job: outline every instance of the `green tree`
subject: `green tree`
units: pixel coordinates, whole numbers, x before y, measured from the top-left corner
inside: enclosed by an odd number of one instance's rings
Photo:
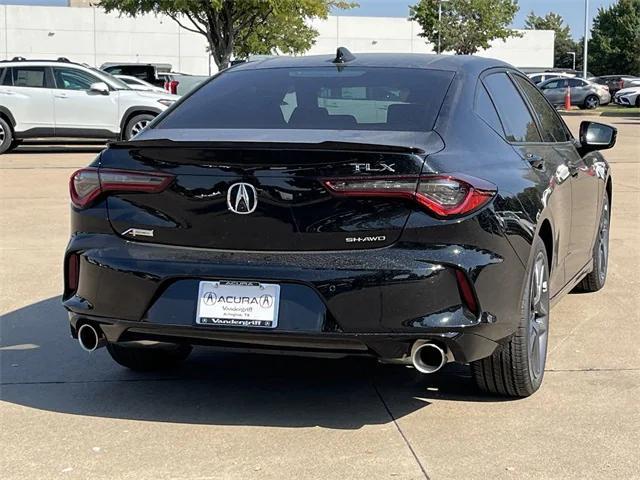
[[[441,51],[453,51],[457,54],[474,54],[480,49],[489,48],[490,42],[496,39],[504,40],[513,36],[519,36],[518,32],[508,28],[519,8],[516,0],[451,0],[441,3],[437,0],[421,0],[416,4],[410,7],[410,19],[419,23],[422,28],[421,36],[434,45],[438,43],[438,36],[440,32]],[[442,10],[442,20],[438,21],[438,11],[439,3]]]
[[[554,51],[554,66],[562,68],[571,68],[573,64],[572,56],[567,52],[577,52],[577,44],[572,39],[569,26],[564,24],[563,18],[558,14],[551,12],[542,17],[538,16],[532,12],[525,18],[525,29],[542,30],[552,30],[555,32]]]
[[[640,0],[618,0],[617,3],[607,8],[600,8],[594,20],[591,32],[592,38],[589,43],[588,50],[589,69],[596,75],[611,74],[625,74],[640,75]]]
[[[357,4],[340,0],[101,0],[100,4],[107,12],[116,11],[132,16],[148,13],[165,14],[174,20],[184,29],[205,36],[212,56],[219,69],[228,67],[231,57],[244,58],[251,54],[269,54],[280,52],[289,54],[302,53],[313,45],[318,32],[307,24],[307,20],[327,17],[332,8],[351,8]]]

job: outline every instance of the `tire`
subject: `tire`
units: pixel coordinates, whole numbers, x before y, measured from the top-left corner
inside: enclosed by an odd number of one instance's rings
[[[144,113],[133,116],[127,123],[124,132],[124,140],[129,140],[138,133],[150,123],[155,117],[155,115]]]
[[[7,152],[14,147],[14,143],[13,132],[10,126],[4,118],[0,117],[0,154]]]
[[[606,281],[608,266],[609,244],[610,206],[608,194],[605,192],[599,226],[597,235],[593,250],[593,271],[586,276],[584,278],[578,286],[577,290],[584,292],[595,292],[603,288]]]
[[[516,331],[509,341],[498,349],[492,356],[471,363],[473,375],[477,385],[483,392],[517,398],[526,397],[537,391],[543,380],[547,351],[549,319],[549,294],[548,285],[549,265],[545,246],[540,238],[536,237],[532,247],[533,253],[532,260],[527,270],[525,286],[523,293],[519,323]]]
[[[4,153],[8,153],[11,152],[21,145],[23,141],[14,139],[13,141],[6,152]]]
[[[636,107],[640,108],[640,96],[639,94],[636,98],[635,105]]]
[[[590,95],[585,98],[584,103],[584,107],[587,109],[596,109],[600,104],[600,99],[595,95]]]
[[[123,343],[107,343],[107,349],[112,358],[119,364],[132,370],[139,371],[150,371],[166,369],[173,367],[181,363],[188,357],[192,350],[190,345],[163,343],[148,345],[141,345],[135,342],[127,342]]]

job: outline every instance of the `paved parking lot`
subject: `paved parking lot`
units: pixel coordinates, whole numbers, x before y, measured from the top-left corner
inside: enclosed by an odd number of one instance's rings
[[[218,479],[316,478],[321,479],[407,479],[640,478],[640,407],[640,248],[640,118],[603,119],[619,128],[618,147],[605,154],[613,165],[614,185],[609,280],[603,292],[568,296],[553,310],[547,371],[542,389],[530,399],[509,401],[478,395],[466,368],[452,366],[431,377],[421,376],[410,368],[383,366],[360,360],[320,360],[238,355],[197,349],[183,367],[170,373],[146,375],[131,373],[114,364],[104,349],[88,356],[69,338],[66,316],[58,300],[62,286],[61,260],[68,233],[67,179],[74,169],[86,165],[98,150],[86,145],[69,149],[59,145],[52,154],[43,147],[26,148],[0,158],[0,470],[3,479],[45,478]],[[584,117],[569,117],[573,130]]]

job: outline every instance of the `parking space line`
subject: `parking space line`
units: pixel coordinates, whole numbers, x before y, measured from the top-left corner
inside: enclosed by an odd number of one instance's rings
[[[424,466],[417,455],[411,444],[399,425],[381,393],[374,381],[371,384],[373,388],[388,414],[393,423],[416,462],[423,474],[426,480],[431,480]]]

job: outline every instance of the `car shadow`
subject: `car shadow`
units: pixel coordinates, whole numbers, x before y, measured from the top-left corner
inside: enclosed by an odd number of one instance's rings
[[[367,358],[325,359],[222,352],[205,348],[196,348],[190,358],[180,367],[160,373],[136,373],[115,365],[104,348],[88,355],[70,338],[66,315],[57,296],[3,315],[0,322],[0,399],[6,402],[47,411],[87,416],[189,424],[274,426],[293,427],[321,426],[338,429],[357,429],[369,424],[384,424],[427,407],[434,401],[496,402],[505,399],[480,395],[474,386],[467,367],[452,364],[438,374],[423,376],[408,366],[382,365]]]
[[[45,153],[49,154],[54,153],[98,153],[104,149],[106,145],[105,143],[93,142],[39,142],[35,143],[23,143],[10,152],[17,155],[24,154]]]

